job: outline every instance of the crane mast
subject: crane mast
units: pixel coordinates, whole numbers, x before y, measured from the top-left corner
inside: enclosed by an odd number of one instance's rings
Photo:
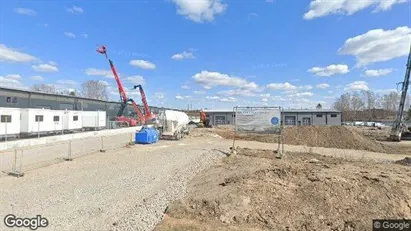
[[[393,141],[401,141],[401,137],[403,132],[409,129],[404,128],[406,127],[403,122],[403,117],[405,102],[407,94],[409,83],[410,74],[411,68],[411,45],[409,53],[406,67],[406,71],[404,79],[404,81],[402,84],[402,92],[399,106],[396,119],[393,125],[390,135],[390,139]]]

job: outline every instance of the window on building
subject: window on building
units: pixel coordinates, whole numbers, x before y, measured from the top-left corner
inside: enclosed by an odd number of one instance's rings
[[[73,121],[78,121],[78,116],[73,116]]]
[[[44,116],[42,115],[35,115],[35,122],[42,122],[44,118]]]
[[[1,115],[1,123],[11,123],[11,115]]]
[[[18,103],[18,98],[17,97],[13,97],[12,100],[13,105],[14,104]]]
[[[6,97],[6,103],[12,103],[12,97]]]
[[[317,114],[316,117],[318,118],[322,118],[324,116],[321,114]]]
[[[53,119],[54,122],[58,122],[60,118],[59,116],[54,116]]]
[[[332,119],[333,118],[337,117],[337,114],[331,114]]]

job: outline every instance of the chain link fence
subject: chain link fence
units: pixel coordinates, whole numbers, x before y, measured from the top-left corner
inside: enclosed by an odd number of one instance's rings
[[[281,158],[284,153],[283,130],[283,126],[281,121],[282,107],[241,107],[237,106],[233,108],[234,122],[234,132],[232,149],[231,149],[234,154],[236,150],[235,143],[237,137],[246,136],[251,136],[255,135],[260,136],[274,136],[278,141],[278,145],[274,151],[277,158]]]
[[[94,153],[100,152],[104,152],[107,150],[115,150],[135,143],[135,132],[129,132],[115,135],[93,137],[81,139],[77,139],[59,142],[51,144],[28,147],[16,148],[12,150],[0,151],[0,171],[6,174],[16,176],[23,176],[25,172],[57,163],[65,161],[70,161],[74,159]]]

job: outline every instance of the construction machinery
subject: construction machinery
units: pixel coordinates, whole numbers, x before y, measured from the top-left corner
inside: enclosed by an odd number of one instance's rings
[[[390,140],[395,141],[401,141],[401,139],[403,139],[411,137],[411,135],[407,125],[405,123],[403,119],[404,109],[407,93],[409,82],[411,67],[411,45],[410,48],[407,64],[406,67],[406,73],[404,79],[402,83],[402,92],[399,105],[397,116],[390,133]]]
[[[138,87],[141,97],[144,108],[144,121],[146,124],[149,123],[153,123],[156,118],[154,114],[151,111],[148,105],[146,98],[145,93],[142,87],[142,85],[136,85],[135,84],[134,89],[137,89]]]
[[[104,54],[106,58],[109,62],[110,66],[119,90],[121,103],[120,108],[115,119],[115,120],[120,122],[124,122],[128,124],[128,126],[135,126],[138,124],[142,124],[146,123],[145,118],[137,104],[135,103],[133,99],[127,97],[126,91],[125,90],[122,84],[112,60],[108,58],[107,52],[107,48],[105,46],[101,46],[97,49],[97,53]],[[134,109],[138,117],[137,119],[124,116],[124,111],[127,106],[129,102],[130,102]]]

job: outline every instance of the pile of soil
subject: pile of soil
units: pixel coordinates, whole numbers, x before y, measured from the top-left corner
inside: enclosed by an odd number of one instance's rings
[[[284,139],[285,143],[295,145],[304,145],[314,147],[324,147],[328,148],[349,149],[363,150],[377,152],[386,152],[384,145],[361,135],[353,130],[347,128],[343,126],[300,126],[298,127],[287,127],[284,132]]]
[[[285,144],[294,145],[302,145],[312,147],[319,147],[343,149],[363,150],[367,151],[383,153],[411,153],[410,147],[396,147],[392,145],[386,145],[381,143],[373,138],[367,137],[357,130],[343,126],[291,126],[283,128],[284,138],[283,140]],[[237,133],[236,139],[272,143],[277,143],[279,138],[274,134],[266,135],[268,134],[242,133]],[[234,135],[233,129],[225,128],[223,129],[217,128],[208,129],[204,128],[196,133],[211,136],[210,134],[217,134],[222,137],[228,139],[233,139]]]
[[[395,164],[351,161],[325,156],[303,153],[291,153],[282,159],[275,159],[272,150],[256,150],[240,149],[237,154],[224,159],[221,164],[199,174],[190,184],[187,197],[170,205],[166,212],[165,220],[155,230],[315,230],[371,230],[372,219],[401,219],[411,217],[411,168]]]

